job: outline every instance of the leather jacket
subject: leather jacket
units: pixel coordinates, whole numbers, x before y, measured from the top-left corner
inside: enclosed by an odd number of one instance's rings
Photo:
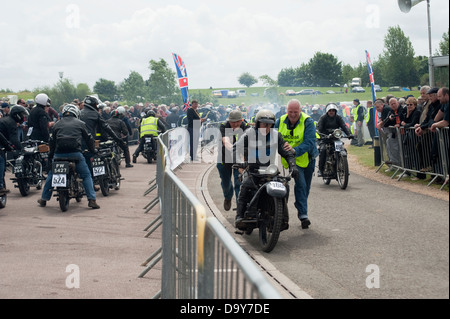
[[[120,145],[123,142],[120,137],[118,137],[108,124],[102,117],[96,109],[89,105],[85,104],[83,109],[81,110],[80,119],[82,121],[85,123],[88,131],[93,137],[95,139],[97,139],[97,133],[101,133],[103,131]]]

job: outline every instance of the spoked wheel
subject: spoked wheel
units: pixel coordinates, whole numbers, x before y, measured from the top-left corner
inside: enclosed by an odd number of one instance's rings
[[[20,179],[16,182],[18,182],[18,185],[21,195],[25,197],[26,195],[27,197],[30,191],[30,187],[28,181],[27,181],[24,179]]]
[[[109,183],[108,178],[102,178],[101,180],[100,178],[99,185],[103,196],[109,196]]]
[[[340,155],[337,161],[337,179],[341,189],[346,189],[348,185],[349,175],[349,170],[347,157],[341,156]]]
[[[120,163],[118,163],[115,159],[112,164],[113,175],[115,179],[115,184],[114,188],[115,190],[119,190],[121,185],[121,180],[120,167]]]
[[[283,219],[283,201],[278,198],[269,198],[267,202],[267,207],[264,211],[261,216],[259,228],[259,234],[261,247],[264,252],[271,252],[274,248],[277,243],[281,230]]]
[[[69,194],[68,190],[61,190],[59,191],[58,192],[58,197],[60,209],[64,212],[68,210],[69,204]]]
[[[7,199],[7,195],[5,194],[3,195],[1,195],[0,198],[0,209],[4,208],[6,207]]]

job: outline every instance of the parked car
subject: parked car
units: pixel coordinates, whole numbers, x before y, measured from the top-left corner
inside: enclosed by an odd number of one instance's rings
[[[365,91],[365,89],[360,86],[355,86],[357,87],[352,88],[352,93],[364,93]]]
[[[325,92],[328,94],[336,94],[336,92],[332,90],[329,90]]]
[[[306,89],[302,90],[296,93],[299,95],[311,95],[315,94],[316,91],[313,89]]]
[[[401,87],[399,86],[391,86],[393,87],[389,87],[388,91],[390,92],[395,91],[401,91]]]
[[[360,87],[362,84],[361,78],[353,78],[351,82],[351,85],[349,86],[354,87]]]
[[[222,96],[222,94],[220,90],[214,90],[213,92],[212,90],[212,94],[214,97],[221,98]]]
[[[375,84],[374,87],[375,92],[382,92],[382,87],[381,89],[380,85]]]
[[[237,95],[236,91],[229,91],[227,95],[228,98],[236,98],[237,96]]]
[[[242,89],[238,89],[237,91],[237,95],[240,97],[245,97],[246,95],[246,90]]]
[[[296,95],[296,92],[293,90],[286,90],[285,95],[288,96],[292,96]]]

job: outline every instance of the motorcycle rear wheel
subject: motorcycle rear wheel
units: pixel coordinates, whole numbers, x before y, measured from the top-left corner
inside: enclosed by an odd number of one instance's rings
[[[17,181],[19,190],[22,196],[24,197],[29,195],[30,189],[29,183],[24,179],[20,179]]]
[[[278,241],[281,230],[283,219],[283,207],[284,207],[282,199],[278,198],[269,198],[267,202],[267,207],[263,213],[262,212],[259,228],[259,232],[260,244],[263,251],[268,253],[272,251],[276,245]]]
[[[109,178],[101,178],[99,182],[99,185],[103,196],[109,196]]]
[[[70,198],[69,199],[69,194],[68,190],[61,190],[59,191],[58,192],[58,199],[60,208],[62,212],[66,212],[67,211],[69,206],[69,202]]]
[[[6,207],[7,199],[7,195],[5,194],[3,195],[1,195],[0,198],[0,209],[2,209]]]
[[[337,161],[337,179],[339,186],[340,184],[341,189],[346,189],[348,185],[349,177],[349,169],[347,157],[341,156],[340,155]]]

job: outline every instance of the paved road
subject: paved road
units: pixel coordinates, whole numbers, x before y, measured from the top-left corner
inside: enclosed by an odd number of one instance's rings
[[[144,228],[159,214],[159,204],[146,215],[143,208],[157,195],[152,193],[146,197],[142,196],[155,175],[156,164],[146,164],[141,156],[134,168],[126,169],[122,167],[123,180],[120,191],[111,190],[109,197],[104,197],[97,191],[97,200],[102,209],[96,210],[88,209],[86,197],[79,204],[71,200],[68,212],[62,213],[55,198],[48,202],[46,208],[38,207],[37,201],[41,192],[33,188],[29,197],[22,197],[9,180],[11,173],[7,173],[7,183],[12,192],[8,195],[7,206],[0,210],[0,299],[31,298],[84,298],[104,299],[109,298],[151,298],[160,290],[160,263],[143,278],[137,278],[144,269],[141,265],[161,244],[160,229],[149,238],[145,238]],[[66,268],[70,265],[78,266],[80,288],[69,289],[65,283],[69,278],[69,286],[76,283],[74,276],[77,268]]]
[[[290,216],[290,229],[281,234],[279,243],[271,253],[263,255],[282,272],[312,297],[321,299],[352,298],[449,298],[449,202],[440,200],[379,183],[352,173],[347,190],[341,190],[336,181],[327,186],[315,176],[309,202],[311,229],[302,230],[292,200],[289,204]],[[223,196],[218,186],[219,180],[217,169],[212,169],[209,174],[208,187],[211,197],[229,222],[233,222],[235,212],[224,212],[223,207]],[[259,252],[257,231],[250,236],[244,235],[255,250]],[[294,198],[292,186],[290,198]]]

